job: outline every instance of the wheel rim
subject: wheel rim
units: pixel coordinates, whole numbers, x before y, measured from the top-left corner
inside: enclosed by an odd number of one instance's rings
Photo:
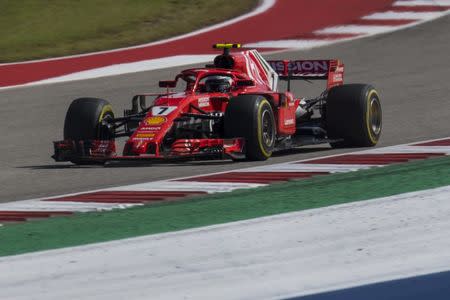
[[[113,138],[113,133],[111,132],[111,128],[109,128],[108,124],[110,119],[113,119],[114,117],[111,112],[106,112],[108,113],[105,113],[101,121],[98,125],[97,133],[98,139],[103,140],[109,140]]]
[[[381,106],[377,98],[373,97],[370,102],[370,108],[369,106],[370,112],[369,110],[370,126],[372,131],[375,135],[379,135],[381,131]]]
[[[274,142],[274,129],[270,111],[266,110],[264,110],[262,116],[262,136],[264,144],[268,147],[272,146]]]

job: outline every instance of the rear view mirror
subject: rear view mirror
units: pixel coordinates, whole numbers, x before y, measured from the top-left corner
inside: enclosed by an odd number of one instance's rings
[[[176,87],[176,83],[178,83],[174,80],[168,80],[166,81],[159,81],[159,87],[164,88],[174,88]]]

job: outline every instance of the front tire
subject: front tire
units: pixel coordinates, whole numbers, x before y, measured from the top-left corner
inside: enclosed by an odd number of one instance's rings
[[[108,118],[114,118],[114,115],[111,104],[106,100],[95,98],[79,98],[72,102],[67,112],[64,125],[64,140],[73,140],[77,141],[82,140],[110,140],[114,139],[114,135],[102,123],[102,121]]]
[[[326,106],[326,123],[328,138],[333,139],[342,139],[338,142],[330,143],[332,147],[368,147],[375,146],[378,142],[381,134],[382,124],[382,117],[381,104],[378,93],[371,85],[363,84],[350,84],[334,87],[329,91]]]
[[[246,158],[250,160],[255,160],[259,161],[268,159],[272,154],[275,145],[276,137],[276,128],[274,115],[271,104],[264,96],[256,95],[242,95],[230,99],[224,117],[224,132],[226,138],[232,138],[241,137],[245,139],[245,150]]]
[[[109,118],[114,118],[114,115],[111,104],[106,100],[95,98],[79,98],[72,102],[67,112],[64,125],[64,139],[67,140],[79,141],[98,140],[114,140],[114,132],[103,122]],[[87,161],[80,159],[72,159],[71,162],[78,165],[92,164],[96,164],[95,162]]]

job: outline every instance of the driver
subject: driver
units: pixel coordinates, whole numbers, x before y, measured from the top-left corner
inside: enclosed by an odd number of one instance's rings
[[[217,92],[224,93],[229,92],[231,88],[232,80],[230,77],[226,76],[222,76],[216,75],[218,76],[211,76],[206,79],[205,84],[205,88],[206,92]]]

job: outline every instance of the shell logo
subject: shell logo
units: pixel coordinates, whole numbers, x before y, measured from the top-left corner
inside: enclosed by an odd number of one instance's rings
[[[145,120],[145,124],[147,125],[154,126],[160,125],[166,122],[167,121],[166,117],[162,116],[152,116],[154,117],[150,117]]]

